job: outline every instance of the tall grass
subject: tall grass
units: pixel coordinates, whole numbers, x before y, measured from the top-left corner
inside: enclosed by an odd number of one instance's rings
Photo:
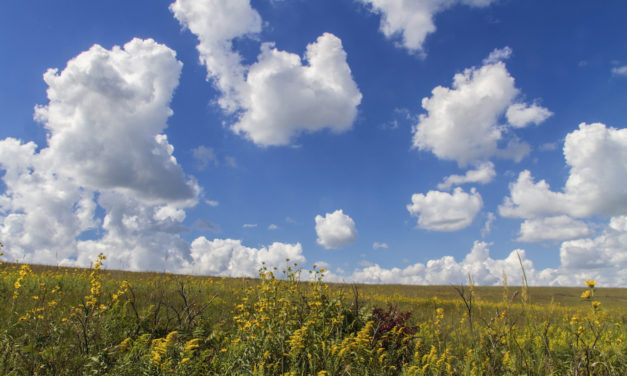
[[[0,375],[428,375],[627,375],[626,290],[622,289],[599,289],[594,281],[586,281],[586,289],[564,289],[513,287],[487,288],[470,285],[430,287],[330,285],[324,282],[324,270],[301,271],[294,264],[281,271],[263,267],[257,279],[204,278],[153,273],[110,272],[103,269],[104,256],[100,256],[90,270],[6,264],[0,266]]]

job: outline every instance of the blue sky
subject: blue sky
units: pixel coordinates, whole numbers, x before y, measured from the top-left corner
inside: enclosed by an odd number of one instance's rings
[[[503,271],[511,281],[520,281],[519,254],[533,285],[579,285],[586,279],[597,279],[604,285],[627,286],[627,132],[627,32],[622,15],[627,13],[625,2],[608,0],[602,7],[588,1],[560,2],[500,0],[274,0],[211,1],[207,0],[66,2],[8,2],[0,16],[0,234],[8,260],[86,266],[100,252],[107,254],[110,268],[235,276],[254,275],[261,263],[282,264],[287,256],[304,267],[325,266],[329,280],[380,283],[448,284],[461,282],[469,272],[479,284],[500,284]]]

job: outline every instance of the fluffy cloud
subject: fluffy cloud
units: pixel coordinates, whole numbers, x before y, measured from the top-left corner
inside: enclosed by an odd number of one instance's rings
[[[497,260],[491,258],[489,252],[489,243],[475,241],[472,249],[461,262],[457,262],[452,256],[445,256],[439,259],[431,260],[424,264],[418,263],[402,268],[395,267],[390,269],[384,268],[376,264],[355,270],[352,274],[345,276],[334,274],[330,275],[330,279],[337,281],[348,281],[362,283],[374,283],[433,284],[442,285],[467,283],[467,278],[469,274],[475,283],[481,285],[498,285],[502,283],[502,276],[504,272],[510,283],[516,283],[522,279],[522,271],[519,259],[520,255],[528,280],[530,284],[552,284],[553,270],[536,271],[531,261],[527,259],[525,251],[520,249],[512,251],[505,259]]]
[[[483,7],[488,5],[495,0],[432,0],[426,1],[404,0],[360,0],[364,3],[370,5],[373,12],[381,15],[381,20],[380,29],[387,38],[393,38],[400,37],[400,44],[411,52],[422,52],[423,48],[423,44],[428,34],[433,33],[436,29],[433,19],[436,14],[456,4],[463,4],[476,7]]]
[[[272,44],[263,44],[261,53],[256,63],[250,67],[246,81],[246,89],[241,98],[244,113],[232,128],[236,133],[242,133],[258,145],[286,145],[296,135],[302,132],[311,132],[327,128],[336,134],[350,129],[357,114],[357,107],[361,100],[362,96],[351,76],[351,72],[346,62],[346,54],[339,39],[331,34],[325,33],[313,43],[307,46],[305,57],[309,65],[303,65],[299,56],[272,48]]]
[[[494,168],[494,164],[491,162],[484,162],[475,169],[467,171],[464,175],[451,175],[445,178],[442,183],[438,184],[438,189],[443,190],[449,189],[453,186],[469,183],[476,183],[485,184],[491,182],[496,175]]]
[[[561,192],[552,191],[546,181],[541,180],[536,183],[528,170],[521,172],[516,182],[510,183],[510,195],[499,208],[500,214],[508,217],[531,218],[548,216],[567,215],[577,218],[583,218],[595,215],[617,216],[627,214],[627,152],[627,129],[615,129],[600,123],[589,124],[581,123],[579,128],[566,136],[564,147],[564,155],[570,170],[569,177]]]
[[[331,213],[326,213],[324,217],[318,214],[315,218],[315,228],[317,236],[317,243],[324,247],[326,249],[334,249],[341,248],[350,244],[356,240],[358,234],[353,219],[347,215],[341,209]]]
[[[357,107],[361,101],[362,96],[352,77],[340,39],[326,32],[306,47],[305,65],[297,54],[277,50],[272,43],[263,43],[257,61],[249,67],[242,65],[240,55],[232,49],[232,39],[260,31],[260,17],[247,0],[228,2],[206,0],[202,1],[177,0],[170,8],[179,22],[199,38],[198,51],[210,77],[215,79],[216,85],[223,95],[218,102],[226,112],[238,113],[238,120],[230,127],[234,132],[242,135],[260,146],[286,145],[301,132],[311,132],[327,129],[337,134],[350,129],[357,115]]]
[[[483,203],[480,194],[473,188],[468,194],[458,187],[454,190],[452,194],[446,192],[436,191],[429,191],[426,195],[422,194],[416,194],[412,195],[412,203],[407,205],[407,209],[412,216],[418,217],[418,227],[429,230],[438,231],[456,231],[469,226],[482,207]]]
[[[537,125],[543,122],[554,113],[546,109],[535,104],[529,105],[517,103],[510,106],[509,107],[506,112],[506,117],[510,125],[517,128],[525,127],[532,123]]]
[[[205,274],[235,277],[256,277],[260,268],[265,264],[271,266],[280,266],[286,264],[286,259],[290,259],[290,263],[295,262],[302,265],[306,260],[302,253],[302,247],[300,243],[294,244],[288,244],[276,242],[268,247],[257,248],[250,248],[242,245],[240,240],[226,239],[216,239],[212,241],[200,236],[191,243],[191,257],[193,261],[185,272],[196,274]]]
[[[563,215],[561,216],[526,220],[521,224],[520,231],[520,235],[517,241],[528,242],[553,241],[558,241],[576,239],[589,236],[593,233],[584,222],[575,220],[567,216]]]
[[[550,115],[549,111],[541,107],[515,102],[520,92],[514,85],[514,79],[508,72],[504,63],[498,60],[497,62],[486,64],[479,68],[470,68],[454,76],[452,88],[438,86],[432,90],[432,97],[422,98],[422,107],[428,112],[419,116],[418,124],[413,127],[413,146],[421,150],[432,151],[439,159],[454,160],[461,166],[483,162],[494,156],[498,156],[519,160],[528,153],[529,147],[511,135],[505,148],[499,148],[499,143],[504,141],[508,128],[524,126],[530,122],[539,122]],[[500,120],[509,111],[515,124],[500,124]]]
[[[96,45],[69,61],[63,71],[50,70],[43,76],[48,86],[48,105],[36,107],[36,119],[43,123],[48,132],[48,145],[37,152],[37,145],[8,138],[0,142],[0,169],[6,171],[2,177],[6,189],[0,198],[0,233],[7,246],[7,253],[11,259],[42,263],[73,265],[89,265],[100,251],[107,254],[110,266],[134,269],[175,270],[189,254],[189,245],[180,238],[185,213],[183,209],[196,203],[200,189],[193,180],[186,177],[173,155],[173,149],[163,132],[172,113],[169,104],[182,67],[172,50],[151,40],[134,39],[122,48],[115,46],[110,51]],[[99,206],[104,212],[102,219],[95,214]]]

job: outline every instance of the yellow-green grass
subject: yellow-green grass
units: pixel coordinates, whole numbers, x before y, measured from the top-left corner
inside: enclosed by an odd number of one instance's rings
[[[188,276],[151,272],[129,272],[103,269],[104,258],[99,258],[91,270],[38,265],[0,264],[0,374],[221,375],[313,375],[402,375],[486,374],[493,375],[595,374],[604,375],[627,374],[627,289],[598,287],[581,287],[523,287],[371,285],[325,284],[320,271],[301,272],[293,266],[284,271],[263,269],[258,279]]]

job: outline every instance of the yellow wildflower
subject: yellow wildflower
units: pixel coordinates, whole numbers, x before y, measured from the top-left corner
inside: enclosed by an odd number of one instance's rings
[[[583,299],[590,299],[591,295],[591,291],[589,290],[587,290],[583,292],[580,297]]]
[[[596,283],[596,281],[594,280],[587,280],[585,283],[588,287],[593,288],[595,287]]]

